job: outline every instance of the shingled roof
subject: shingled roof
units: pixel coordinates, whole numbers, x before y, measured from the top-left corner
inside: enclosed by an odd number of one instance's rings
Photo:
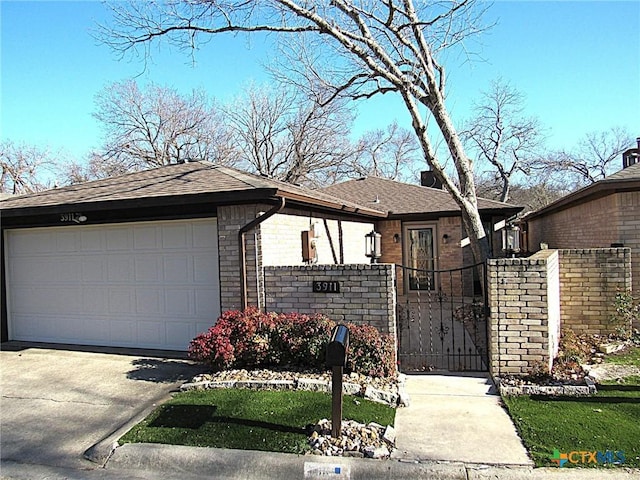
[[[358,204],[386,211],[390,218],[421,215],[444,216],[459,215],[460,209],[449,193],[444,190],[403,183],[387,179],[375,177],[367,177],[337,184],[321,189],[320,191]],[[501,202],[479,198],[478,205],[481,212],[486,213],[496,213],[512,215],[520,211],[522,207],[516,206]]]
[[[126,202],[132,202],[133,206],[144,204],[146,199],[157,205],[178,201],[183,204],[191,202],[208,202],[216,204],[227,204],[244,201],[268,201],[282,196],[295,203],[316,206],[368,216],[383,217],[385,213],[371,206],[362,206],[350,201],[334,197],[327,193],[304,188],[267,178],[246,173],[235,169],[206,162],[191,162],[183,164],[173,165],[128,174],[10,198],[0,201],[1,216],[15,216],[36,213],[40,211],[61,206],[74,206],[86,209],[96,208],[100,205]]]

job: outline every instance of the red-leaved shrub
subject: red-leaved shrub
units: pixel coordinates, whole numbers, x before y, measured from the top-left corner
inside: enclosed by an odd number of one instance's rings
[[[299,367],[325,371],[325,352],[332,330],[337,324],[325,316],[318,314],[310,316],[296,313],[282,314],[260,312],[257,308],[249,308],[244,311],[228,311],[222,314],[215,325],[192,340],[189,349],[190,358],[207,364],[214,370],[235,368],[286,367]],[[347,362],[347,370],[373,376],[390,376],[395,374],[396,359],[393,339],[388,335],[382,335],[373,326],[346,324],[350,332],[350,345]]]

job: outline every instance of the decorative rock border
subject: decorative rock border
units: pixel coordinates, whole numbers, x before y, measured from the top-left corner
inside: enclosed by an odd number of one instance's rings
[[[500,396],[542,395],[549,396],[572,396],[581,397],[595,395],[597,391],[596,385],[593,379],[589,377],[584,377],[585,385],[539,385],[529,384],[516,386],[503,384],[499,379],[495,379],[495,382],[499,387]]]
[[[323,379],[304,376],[294,377],[286,380],[276,379],[263,379],[221,380],[204,380],[200,377],[194,378],[191,382],[183,384],[180,388],[181,391],[216,389],[242,388],[256,390],[301,390],[331,393],[331,381]],[[358,383],[349,382],[349,377],[345,376],[343,384],[343,394],[362,397],[375,402],[386,404],[393,407],[403,407],[409,405],[410,400],[405,388],[406,375],[399,374],[396,386],[392,391],[375,388],[370,385],[365,385]]]

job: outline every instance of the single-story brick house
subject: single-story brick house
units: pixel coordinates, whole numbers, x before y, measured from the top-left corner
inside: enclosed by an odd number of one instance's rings
[[[625,162],[623,169],[589,186],[572,193],[524,217],[528,251],[537,252],[542,243],[553,249],[572,249],[626,247],[631,248],[632,278],[632,288],[636,296],[640,294],[640,163]],[[640,148],[627,151],[640,153]]]
[[[402,262],[402,236],[425,237],[420,228],[431,228],[431,239],[438,242],[434,267],[462,266],[460,215],[444,191],[390,182],[388,188],[369,192],[379,196],[379,203],[358,203],[329,189],[315,191],[204,162],[191,162],[0,200],[2,256],[2,341],[13,340],[92,345],[183,350],[197,333],[208,328],[222,311],[250,305],[265,306],[265,267],[314,263],[322,265],[370,263],[364,252],[365,235],[375,229],[382,231],[384,262]],[[518,208],[496,202],[480,203],[488,221],[512,215]],[[385,195],[397,196],[393,204]],[[356,188],[360,183],[346,182]]]

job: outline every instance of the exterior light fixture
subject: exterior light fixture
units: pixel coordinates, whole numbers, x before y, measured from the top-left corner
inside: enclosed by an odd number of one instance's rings
[[[381,257],[381,234],[372,230],[371,232],[365,235],[365,255],[369,258],[371,258],[371,263],[373,264],[377,263],[377,259]]]
[[[444,233],[442,237],[442,243],[444,244],[448,244],[449,238],[450,238],[448,234]]]
[[[513,256],[520,251],[520,228],[516,225],[510,223],[506,225],[502,232],[502,249],[505,253],[505,254]]]

